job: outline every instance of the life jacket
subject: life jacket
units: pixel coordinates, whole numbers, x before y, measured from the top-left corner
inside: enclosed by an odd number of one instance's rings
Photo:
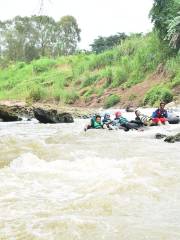
[[[115,118],[114,121],[120,124],[120,125],[126,123],[128,123],[128,120],[124,117],[117,117],[119,118]]]
[[[167,111],[164,109],[157,109],[154,113],[153,117],[154,116],[156,118],[167,118]]]
[[[101,122],[96,122],[96,121],[93,117],[91,120],[91,127],[97,129],[102,128],[102,126]]]

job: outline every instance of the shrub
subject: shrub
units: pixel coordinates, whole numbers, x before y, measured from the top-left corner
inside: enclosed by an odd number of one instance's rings
[[[108,51],[103,53],[102,53],[98,55],[95,55],[93,59],[90,61],[89,66],[89,70],[99,69],[104,67],[108,65],[109,66],[110,64],[111,66],[114,61],[114,58],[113,51]]]
[[[82,83],[81,87],[82,85],[82,87],[86,87],[93,84],[95,81],[96,83],[96,80],[100,77],[97,75],[91,75],[93,76],[88,75]]]
[[[32,89],[31,89],[28,96],[27,96],[26,100],[29,101],[30,101],[30,100],[34,102],[35,101],[39,101],[45,98],[46,98],[47,94],[47,92],[43,89],[39,87],[36,88]]]
[[[16,70],[24,68],[26,65],[26,63],[24,62],[18,62],[15,67]]]
[[[100,75],[100,79],[105,78],[106,80],[106,81],[103,87],[106,88],[112,83],[113,77],[112,69],[108,67],[106,68],[101,70]]]
[[[73,91],[69,92],[66,93],[64,101],[66,104],[72,104],[77,100],[79,99],[79,95],[77,93],[77,91],[76,93],[73,89]]]
[[[109,108],[120,102],[120,96],[113,94],[111,95],[105,100],[104,104],[104,108]]]
[[[135,100],[137,97],[137,95],[135,94],[131,94],[128,99],[131,101]]]
[[[127,81],[128,77],[128,74],[127,73],[124,69],[118,68],[116,70],[115,68],[113,80],[112,87],[118,87],[122,84]]]
[[[47,59],[43,58],[45,59],[40,59],[35,61],[34,60],[32,64],[33,68],[33,71],[36,73],[41,73],[47,71],[51,68],[56,64],[56,61],[51,59]]]
[[[165,101],[163,102],[168,103],[172,101],[173,99],[173,95],[171,91],[166,87],[158,86],[156,86],[154,87],[148,91],[144,99],[144,105],[148,104],[153,105],[157,102],[161,101]]]

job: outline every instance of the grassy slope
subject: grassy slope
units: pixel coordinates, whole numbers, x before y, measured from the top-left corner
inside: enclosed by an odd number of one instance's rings
[[[138,101],[142,103],[153,105],[161,99],[169,101],[172,100],[172,94],[178,95],[178,91],[173,91],[173,89],[177,89],[180,84],[180,55],[168,59],[166,50],[162,49],[158,39],[154,33],[152,33],[145,37],[134,38],[124,41],[122,45],[98,55],[92,54],[89,55],[83,54],[73,56],[63,57],[56,59],[42,59],[34,61],[29,64],[21,62],[10,65],[8,68],[0,70],[0,99],[12,99],[25,100],[29,102],[33,101],[54,100],[69,104],[76,102],[88,104],[95,99],[99,99],[100,105],[110,106],[117,103],[123,99],[123,94],[129,91],[131,92],[127,100],[134,101],[138,95],[138,91],[135,86],[142,88],[147,79],[151,80],[150,76],[154,77],[154,72],[158,73],[156,70],[159,65],[163,66],[160,72],[163,73],[161,81],[154,81],[154,84],[149,84]],[[108,95],[114,92],[114,95],[108,98]]]

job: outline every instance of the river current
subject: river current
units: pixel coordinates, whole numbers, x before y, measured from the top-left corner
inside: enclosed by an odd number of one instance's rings
[[[83,127],[89,120],[76,120],[71,124],[40,124],[35,121],[29,122],[0,123],[0,240],[180,240],[180,143],[178,142],[172,144],[153,138],[157,132],[164,133],[169,135],[180,132],[180,125],[168,125],[160,127],[151,127],[144,131],[134,131],[125,132],[121,130],[116,131],[102,130],[93,130],[83,131]],[[125,113],[128,118],[132,118],[131,114]]]

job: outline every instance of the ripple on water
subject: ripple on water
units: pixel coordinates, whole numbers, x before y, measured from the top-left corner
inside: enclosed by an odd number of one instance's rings
[[[143,132],[132,131],[127,133],[120,131],[91,131],[83,132],[82,127],[86,121],[78,121],[71,125],[54,125],[24,124],[23,128],[14,124],[4,130],[1,125],[1,136],[0,143],[1,149],[0,162],[1,166],[0,175],[0,239],[6,240],[15,239],[19,240],[30,239],[59,239],[63,240],[80,239],[96,240],[105,239],[132,240],[136,239],[141,240],[147,239],[152,240],[175,240],[180,239],[179,227],[180,223],[180,174],[180,164],[179,143],[171,144],[164,143],[163,141],[154,139],[156,128]],[[162,132],[176,132],[180,126],[173,126],[169,128],[161,128]]]

